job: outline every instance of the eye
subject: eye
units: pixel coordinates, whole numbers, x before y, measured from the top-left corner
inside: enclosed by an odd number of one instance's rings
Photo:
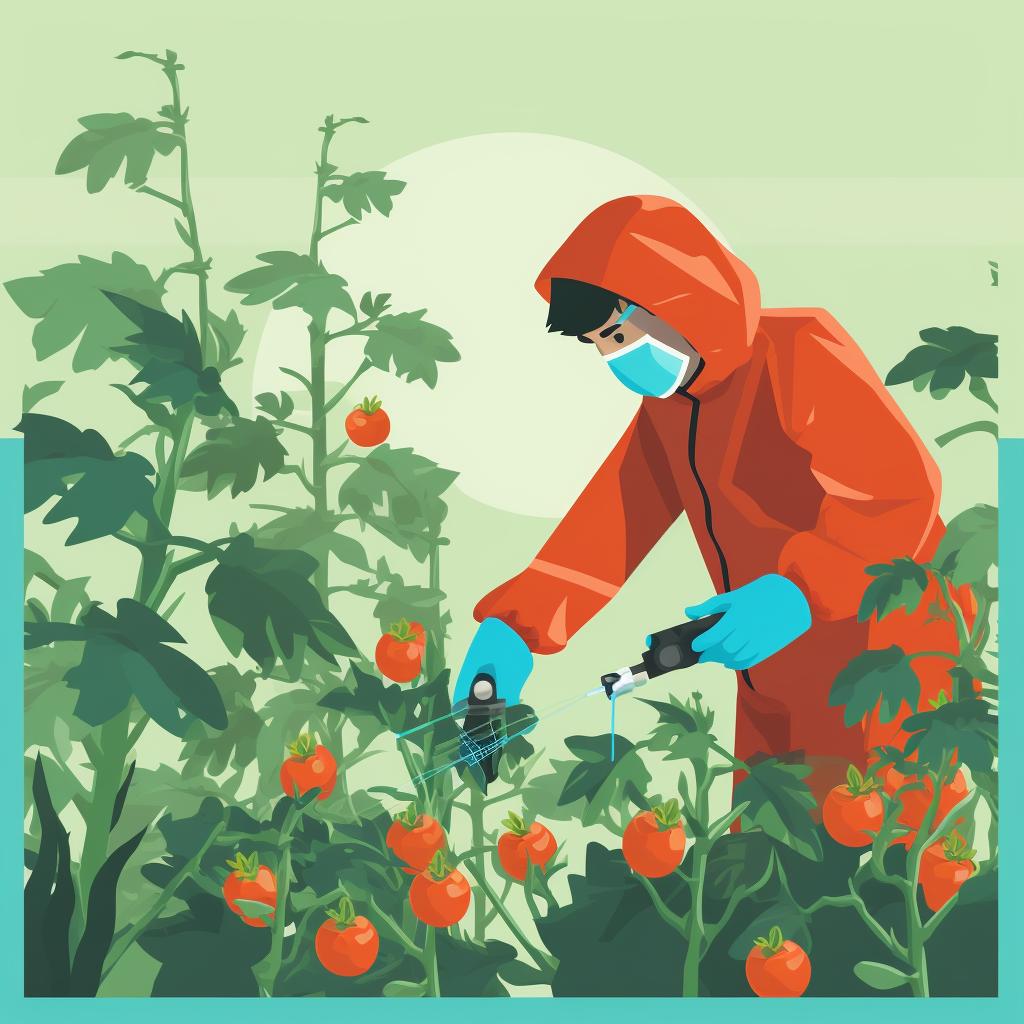
[[[616,343],[621,344],[624,342],[624,335],[618,332],[613,335],[613,339],[614,339]]]

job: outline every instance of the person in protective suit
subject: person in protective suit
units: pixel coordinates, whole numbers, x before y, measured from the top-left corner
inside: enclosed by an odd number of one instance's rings
[[[865,768],[867,750],[881,743],[902,743],[899,722],[866,721],[863,728],[845,728],[841,708],[829,706],[830,685],[859,651],[899,644],[905,651],[957,651],[955,632],[949,620],[929,618],[928,605],[941,597],[934,582],[915,613],[897,610],[880,621],[858,622],[857,611],[868,581],[865,567],[904,556],[927,562],[945,531],[939,515],[939,468],[859,347],[827,311],[811,308],[763,309],[754,273],[680,203],[656,196],[629,196],[606,203],[585,218],[542,269],[535,286],[549,304],[548,329],[590,343],[620,382],[644,397],[628,428],[528,567],[481,598],[473,615],[481,624],[465,656],[453,697],[458,704],[479,672],[493,676],[499,697],[516,704],[536,655],[555,654],[611,599],[676,518],[686,514],[717,594],[684,610],[690,618],[724,612],[722,619],[693,643],[703,662],[717,662],[738,673],[735,755],[802,753],[812,772],[807,781],[819,797],[843,780],[848,763]],[[948,659],[920,657],[911,662],[922,683],[921,708],[950,685]],[[970,622],[975,606],[968,587],[955,594]]]

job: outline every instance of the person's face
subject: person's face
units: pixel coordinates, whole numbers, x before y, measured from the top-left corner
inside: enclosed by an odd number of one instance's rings
[[[619,322],[623,312],[628,308],[626,302],[620,301],[619,306],[602,326],[580,337],[594,344],[601,356],[606,356],[630,346],[645,336],[653,338],[683,354],[690,356],[695,364],[697,355],[696,351],[682,335],[650,313],[640,308],[635,308],[624,322]]]

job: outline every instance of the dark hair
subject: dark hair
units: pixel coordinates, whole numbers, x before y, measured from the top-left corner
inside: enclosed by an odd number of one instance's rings
[[[605,324],[617,307],[623,297],[600,287],[571,279],[551,278],[551,294],[547,322],[548,332],[556,332],[568,336],[575,336],[584,341],[588,341],[583,335]]]

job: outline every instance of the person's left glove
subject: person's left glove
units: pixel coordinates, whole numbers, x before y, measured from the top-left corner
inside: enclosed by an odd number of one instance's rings
[[[724,613],[718,623],[692,641],[692,649],[700,654],[700,663],[716,662],[739,672],[751,668],[788,645],[810,628],[812,620],[807,599],[797,585],[779,574],[767,574],[745,585],[685,609],[686,614],[692,619],[718,613]]]
[[[513,629],[497,618],[488,618],[483,620],[469,646],[459,672],[452,696],[453,707],[468,699],[471,683],[479,673],[486,673],[494,679],[497,697],[504,700],[509,707],[519,703],[522,689],[533,668],[533,655],[527,645]]]

